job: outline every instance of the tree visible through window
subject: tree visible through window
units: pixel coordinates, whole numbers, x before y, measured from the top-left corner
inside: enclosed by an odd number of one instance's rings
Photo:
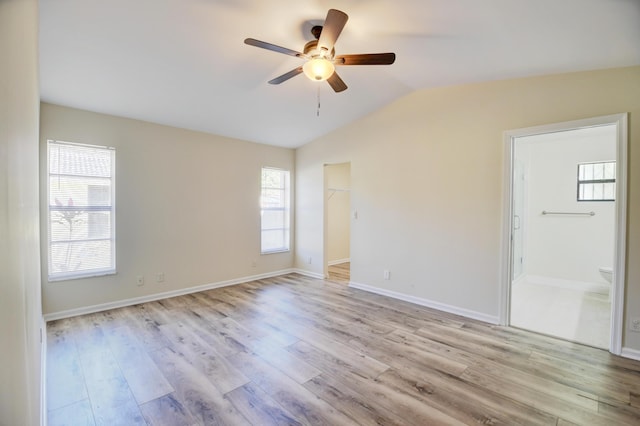
[[[115,273],[115,214],[114,207],[115,185],[114,180],[115,150],[110,148],[54,141],[48,141],[48,272],[49,280],[57,280],[87,276]]]
[[[271,253],[289,250],[290,230],[289,185],[289,171],[285,170],[270,168],[262,168],[261,219],[261,253]]]

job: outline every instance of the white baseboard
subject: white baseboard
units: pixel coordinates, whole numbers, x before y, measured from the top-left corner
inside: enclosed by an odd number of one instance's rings
[[[47,322],[76,316],[118,308],[184,295],[222,287],[230,286],[266,278],[270,278],[296,272],[303,274],[309,274],[304,272],[292,269],[286,269],[267,273],[250,276],[192,287],[138,297],[84,307],[45,314],[43,319]]]
[[[345,258],[343,259],[339,259],[331,261],[328,262],[328,265],[331,266],[339,264],[346,263],[350,262],[350,258]]]
[[[640,361],[640,350],[639,350],[623,347],[621,351],[621,352],[620,356]]]
[[[608,295],[611,288],[610,284],[569,280],[545,276],[527,275],[523,280],[531,284],[544,285],[593,293]]]
[[[483,313],[433,301],[426,299],[397,292],[351,281],[348,286],[358,289],[404,301],[449,313],[477,320],[496,325],[499,324],[499,320],[498,316],[487,315]]]
[[[325,278],[323,274],[305,270],[296,268],[295,268],[291,270],[291,272],[300,274],[308,277],[317,279],[321,279],[321,280]]]
[[[521,274],[514,281],[513,279],[512,287],[518,286],[520,284],[526,281],[526,277],[525,274]]]
[[[41,317],[40,321],[41,343],[41,354],[40,387],[41,385],[40,394],[40,415],[39,424],[42,426],[47,426],[47,403],[46,380],[47,358],[47,340],[46,323],[44,317]]]

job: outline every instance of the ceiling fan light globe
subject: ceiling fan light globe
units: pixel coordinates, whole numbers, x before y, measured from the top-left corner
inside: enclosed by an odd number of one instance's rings
[[[305,63],[303,66],[303,71],[308,78],[314,81],[323,81],[328,79],[334,73],[335,69],[334,64],[330,61],[326,59],[322,58],[313,58]]]

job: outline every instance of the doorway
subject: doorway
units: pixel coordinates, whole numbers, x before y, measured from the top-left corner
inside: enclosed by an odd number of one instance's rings
[[[621,349],[625,249],[626,175],[626,114],[609,116],[504,132],[507,163],[505,174],[505,262],[501,311],[501,323],[620,353]]]
[[[350,248],[350,222],[351,200],[351,168],[350,163],[326,164],[324,169],[325,177],[325,269],[325,277],[332,281],[347,284],[350,280],[351,263]]]

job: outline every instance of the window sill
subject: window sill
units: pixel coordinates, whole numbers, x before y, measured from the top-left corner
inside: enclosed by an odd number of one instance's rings
[[[48,282],[51,283],[55,282],[76,280],[79,279],[94,278],[106,276],[116,275],[117,271],[113,271],[95,272],[78,275],[69,275],[52,277],[48,277]]]
[[[290,249],[276,249],[274,250],[273,250],[261,252],[261,255],[265,255],[281,253],[285,253],[290,252]]]

